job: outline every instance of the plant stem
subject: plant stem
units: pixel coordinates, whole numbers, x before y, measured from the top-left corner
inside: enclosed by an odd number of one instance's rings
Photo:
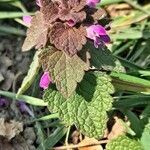
[[[66,146],[68,146],[68,141],[70,132],[71,126],[69,126],[67,132],[65,142]]]
[[[98,141],[97,143],[92,144],[86,143],[82,144],[72,145],[66,146],[54,147],[53,150],[62,150],[73,149],[78,148],[85,147],[89,146],[87,147],[91,146],[94,146],[107,143],[110,141],[108,140],[100,140],[102,141]]]

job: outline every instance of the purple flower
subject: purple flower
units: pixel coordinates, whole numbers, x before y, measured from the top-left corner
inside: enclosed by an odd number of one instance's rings
[[[94,40],[94,45],[97,49],[99,45],[105,43],[109,43],[110,41],[110,37],[108,36],[104,27],[100,25],[93,25],[89,26],[86,30],[87,32],[87,37],[90,39]]]
[[[5,98],[0,98],[0,107],[5,107],[9,104],[8,100],[4,99]]]
[[[42,7],[41,0],[36,0],[36,4],[40,7]]]
[[[50,77],[49,72],[44,72],[44,73],[41,78],[40,81],[40,87],[44,89],[47,89],[50,84],[52,81]]]
[[[96,4],[100,2],[102,0],[87,0],[87,5],[91,7],[96,7]]]
[[[23,16],[23,22],[28,26],[32,25],[31,24],[32,17],[30,16]]]
[[[34,114],[33,113],[30,109],[24,102],[20,101],[17,103],[17,107],[18,106],[21,113],[27,113],[31,116],[34,117]]]

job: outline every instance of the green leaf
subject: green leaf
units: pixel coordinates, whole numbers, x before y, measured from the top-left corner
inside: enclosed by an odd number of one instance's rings
[[[135,139],[130,138],[124,135],[123,135],[121,136],[120,136],[110,141],[106,146],[106,150],[144,150],[140,142],[135,140]]]
[[[88,50],[91,56],[91,57],[90,61],[92,66],[96,67],[97,69],[112,70],[115,66],[115,60],[113,56],[110,51],[110,49],[109,51],[106,47],[102,48],[98,48],[98,49],[94,47],[93,43],[89,43],[89,45],[88,43],[86,47],[85,45],[85,49]]]
[[[49,47],[48,49],[41,54],[40,59],[44,70],[49,72],[52,78],[52,79],[56,84],[57,89],[62,93],[64,97],[69,97],[75,90],[77,86],[77,82],[78,84],[83,78],[85,71],[89,69],[89,65],[82,60],[81,58],[76,55],[75,55],[72,57],[70,57],[62,51],[59,51],[56,49]]]
[[[141,137],[141,142],[144,148],[144,150],[149,150],[150,148],[150,123],[148,123],[145,127]]]
[[[30,87],[38,73],[41,66],[39,63],[38,56],[40,53],[40,51],[36,51],[35,55],[34,56],[33,60],[30,66],[30,70],[29,68],[27,75],[24,79],[21,86],[18,91],[17,93],[17,97],[21,94],[23,93]]]
[[[59,113],[60,119],[64,121],[65,124],[69,126],[74,124],[81,132],[89,137],[101,138],[103,135],[106,128],[106,124],[108,119],[107,115],[107,111],[109,111],[112,107],[112,97],[109,95],[114,92],[113,86],[110,82],[110,78],[104,73],[98,72],[93,74],[91,73],[87,73],[82,81],[79,85],[76,92],[75,92],[67,99],[64,98],[57,90],[51,89],[45,91],[44,98],[45,101],[48,102],[48,109],[54,113]]]

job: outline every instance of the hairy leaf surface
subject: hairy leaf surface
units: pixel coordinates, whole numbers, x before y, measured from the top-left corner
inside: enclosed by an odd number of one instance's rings
[[[72,28],[66,26],[65,24],[61,23],[55,23],[51,29],[49,35],[51,44],[54,44],[56,48],[63,51],[69,55],[72,56],[76,54],[77,54],[77,52],[81,50],[84,44],[85,46],[86,42],[87,41],[85,35],[86,37],[86,32],[85,28],[81,26],[81,27],[78,28],[78,29],[74,27]]]
[[[38,11],[34,17],[33,17],[31,22],[31,26],[27,31],[27,36],[22,47],[23,52],[24,51],[27,51],[34,47],[35,45],[37,49],[45,46],[47,41],[47,35],[48,29],[46,25],[44,24],[43,15],[43,14],[39,12]]]
[[[107,111],[111,110],[112,104],[112,98],[110,95],[114,90],[112,85],[110,82],[110,78],[104,73],[86,73],[83,80],[82,81],[79,85],[76,91],[67,99],[64,98],[58,91],[54,89],[50,89],[46,91],[45,92],[44,96],[44,100],[48,102],[48,109],[54,113],[59,113],[60,119],[63,120],[66,125],[76,125],[77,127],[81,132],[89,137],[93,137],[98,138],[102,137],[106,128],[106,124],[108,119],[107,115]]]
[[[72,56],[74,57],[69,57],[68,55],[61,51],[56,50],[58,49],[50,48],[50,47],[40,55],[40,60],[42,64],[44,70],[49,72],[52,78],[53,82],[57,83],[56,84],[57,89],[62,93],[64,97],[68,97],[75,91],[77,84],[78,83],[82,80],[84,75],[84,71],[87,71],[89,68],[89,64],[85,62],[79,57],[76,55]]]
[[[144,150],[140,142],[139,142],[134,139],[132,139],[124,135],[122,136],[120,136],[110,141],[106,146],[106,150],[126,150],[124,149],[131,150]]]

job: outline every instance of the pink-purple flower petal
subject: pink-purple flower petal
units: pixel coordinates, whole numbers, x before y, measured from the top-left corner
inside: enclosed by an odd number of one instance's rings
[[[93,29],[94,27],[94,32],[99,35],[106,35],[107,34],[105,28],[103,26],[99,25],[92,25],[91,28]]]
[[[47,89],[52,81],[50,76],[49,73],[50,72],[44,72],[44,73],[41,78],[40,81],[40,87],[44,89]]]
[[[101,0],[87,0],[87,5],[90,7],[96,7],[96,4],[100,3]]]
[[[30,16],[23,16],[23,22],[28,26],[32,25],[31,24],[32,17]]]
[[[40,7],[42,7],[41,0],[36,0],[36,4]]]
[[[102,35],[101,38],[105,43],[110,43],[110,41],[111,41],[109,36],[107,35]]]
[[[94,40],[94,45],[97,49],[98,48],[98,44],[99,46],[102,42],[106,43],[109,43],[110,41],[110,37],[108,36],[106,31],[104,27],[100,25],[93,25],[89,26],[86,30],[87,32],[87,37],[92,40]]]

